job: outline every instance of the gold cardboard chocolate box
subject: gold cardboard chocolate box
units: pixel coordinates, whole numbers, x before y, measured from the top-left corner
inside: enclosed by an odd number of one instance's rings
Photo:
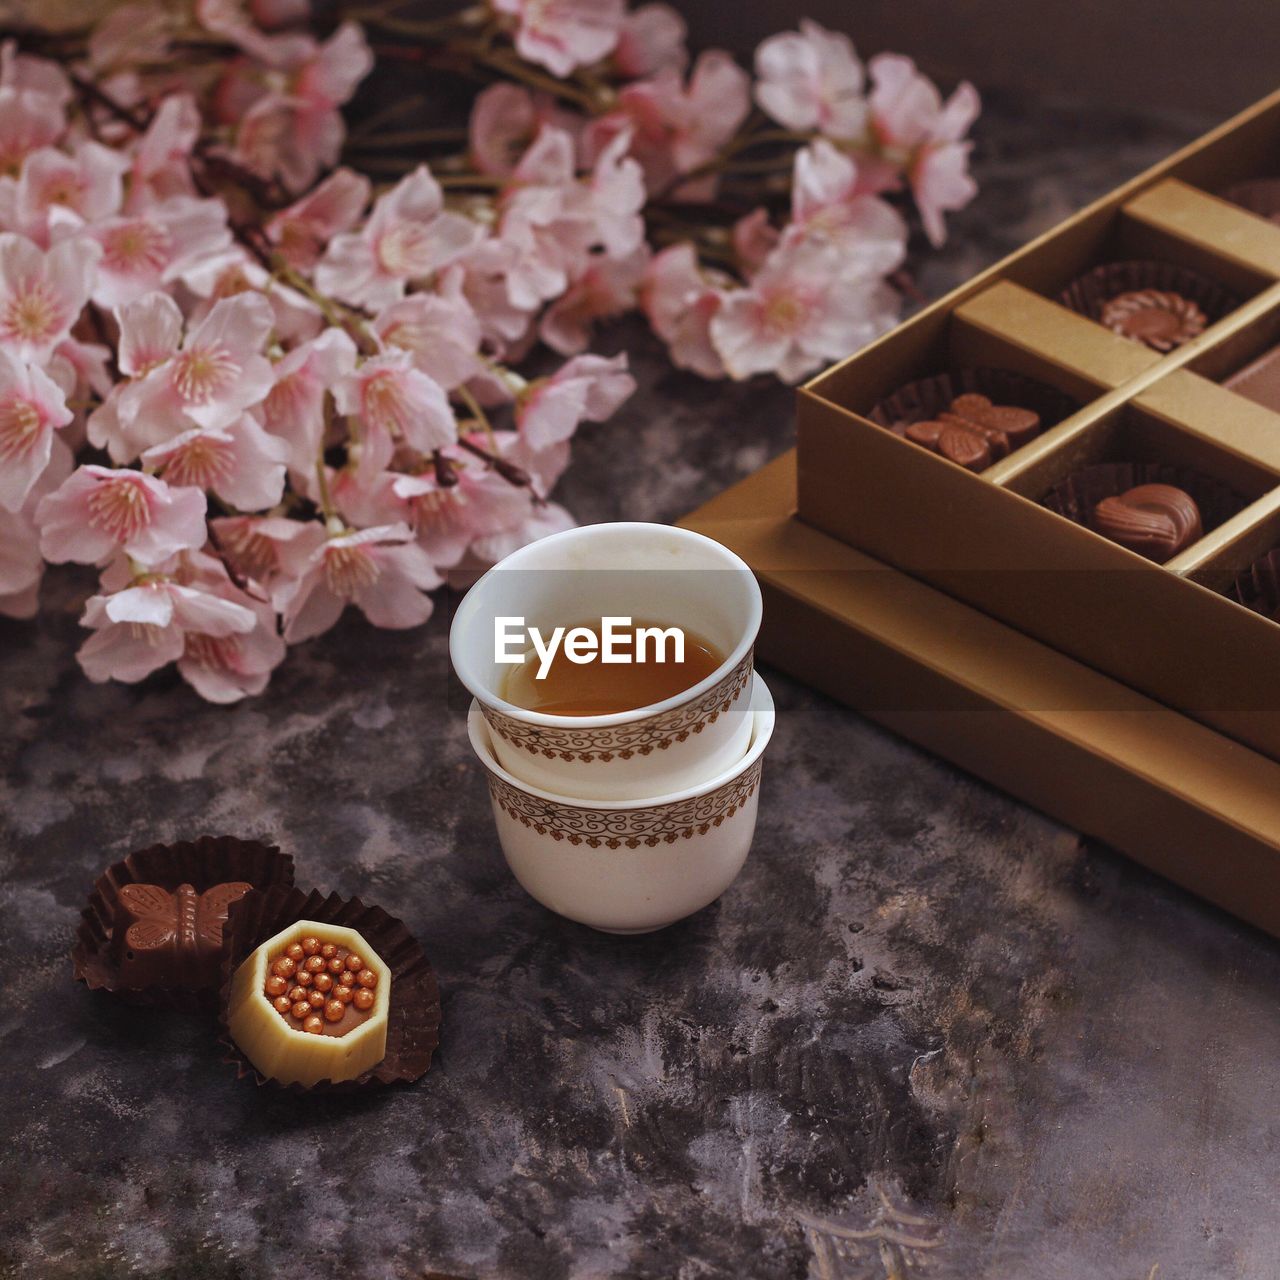
[[[1280,341],[1280,229],[1255,202],[1223,199],[1236,183],[1280,175],[1280,94],[1276,94],[1073,217],[801,389],[797,452],[691,516],[687,523],[734,546],[760,573],[768,602],[761,652],[907,735],[1276,933],[1280,926],[1280,721],[1280,625],[1270,553],[1280,546],[1280,406],[1267,408],[1266,371],[1249,368]],[[1041,388],[1034,439],[1002,434],[976,394],[1007,408],[1016,377]],[[1161,526],[1164,550],[1113,540],[1130,520]],[[1154,483],[1167,507],[1152,514],[1103,504],[1134,502]],[[1167,531],[1169,493],[1196,511],[1175,536]],[[966,449],[956,444],[955,428],[971,431]]]

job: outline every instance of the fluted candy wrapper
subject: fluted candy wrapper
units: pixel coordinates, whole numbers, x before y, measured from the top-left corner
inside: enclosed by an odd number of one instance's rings
[[[1008,370],[986,367],[975,367],[923,377],[906,384],[874,405],[867,415],[875,423],[889,428],[934,419],[947,410],[954,399],[964,394],[979,394],[988,397],[993,403],[1032,410],[1041,418],[1041,431],[1047,430],[1077,411],[1081,406],[1073,398],[1053,387],[1027,375]]]
[[[1233,588],[1234,598],[1247,607],[1275,621],[1280,622],[1280,548],[1276,548],[1256,560],[1244,571],[1237,575]]]
[[[1206,323],[1212,325],[1240,305],[1240,298],[1211,278],[1171,263],[1152,260],[1128,260],[1099,265],[1077,277],[1059,296],[1059,301],[1065,306],[1100,323],[1107,303],[1123,294],[1149,290],[1175,294],[1197,306],[1204,314]]]
[[[301,1093],[346,1092],[378,1085],[413,1082],[428,1071],[438,1042],[442,1008],[435,973],[420,944],[402,922],[376,905],[365,905],[360,899],[297,889],[278,888],[249,894],[231,907],[226,928],[227,941],[222,963],[222,983],[219,995],[219,1040],[226,1051],[225,1060],[236,1068],[238,1078],[249,1078],[259,1084]],[[261,944],[301,920],[341,926],[357,932],[391,972],[385,1055],[380,1062],[352,1080],[281,1084],[256,1069],[232,1037],[228,1016],[235,972]]]
[[[211,1011],[217,1007],[217,965],[209,981],[194,980],[190,968],[153,962],[150,969],[166,974],[164,980],[139,981],[137,973],[121,963],[121,946],[115,930],[126,926],[122,895],[129,886],[154,885],[171,893],[188,884],[198,895],[226,884],[247,884],[254,890],[293,886],[294,859],[276,847],[257,841],[221,835],[168,844],[163,842],[130,853],[107,868],[96,881],[82,914],[72,955],[74,977],[94,990],[105,990],[130,1003],[152,1007]]]
[[[1163,484],[1182,489],[1192,497],[1199,509],[1203,531],[1207,533],[1244,508],[1248,501],[1224,483],[1196,470],[1157,463],[1135,463],[1122,462],[1096,464],[1082,468],[1059,482],[1041,500],[1044,506],[1058,514],[1096,532],[1094,511],[1099,502],[1145,484]]]

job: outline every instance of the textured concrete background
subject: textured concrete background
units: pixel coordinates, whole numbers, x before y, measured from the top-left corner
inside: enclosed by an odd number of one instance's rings
[[[609,938],[555,919],[517,889],[495,846],[483,783],[466,745],[461,691],[449,684],[444,615],[416,633],[375,632],[356,620],[293,652],[264,697],[229,710],[205,705],[169,676],[135,688],[88,685],[73,662],[81,579],[58,573],[38,624],[0,623],[0,1021],[8,1090],[0,1115],[0,1274],[25,1277],[608,1276],[1165,1280],[1275,1276],[1280,1269],[1276,1190],[1280,1166],[1280,953],[1271,942],[774,673],[779,726],[768,760],[756,848],[738,884],[697,918],[647,939]],[[206,831],[271,837],[296,854],[300,881],[377,901],[403,916],[434,958],[444,995],[443,1045],[433,1071],[415,1087],[343,1100],[300,1101],[234,1081],[202,1020],[132,1011],[72,983],[68,955],[78,910],[98,869],[132,847]],[[625,328],[608,339],[631,350],[643,390],[612,424],[583,433],[561,495],[581,519],[674,518],[790,443],[790,395],[777,387],[713,387],[670,371],[645,335]],[[981,198],[919,280],[934,295],[1192,135],[1198,124],[1017,100],[993,101],[981,126]]]

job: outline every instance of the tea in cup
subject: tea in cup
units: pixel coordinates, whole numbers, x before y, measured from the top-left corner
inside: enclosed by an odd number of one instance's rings
[[[749,567],[729,550],[703,535],[665,525],[619,522],[572,529],[527,545],[495,566],[472,587],[457,610],[450,636],[451,657],[458,676],[476,700],[488,726],[494,756],[504,770],[535,787],[569,798],[630,800],[674,792],[720,774],[746,753],[752,732],[750,705],[752,651],[762,612],[759,588]]]

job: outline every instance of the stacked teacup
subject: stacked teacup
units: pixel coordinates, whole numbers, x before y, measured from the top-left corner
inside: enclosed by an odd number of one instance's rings
[[[500,562],[471,588],[456,613],[449,644],[456,673],[473,696],[468,718],[469,738],[486,772],[499,841],[515,877],[536,900],[565,917],[611,933],[641,933],[663,928],[711,903],[731,884],[745,861],[754,834],[763,753],[775,723],[771,696],[753,666],[753,647],[762,617],[760,592],[749,567],[728,549],[700,534],[657,524],[621,522],[576,528],[532,543]],[[510,700],[514,667],[525,661],[549,665],[550,638],[571,642],[577,624],[596,624],[603,640],[607,620],[651,620],[707,643],[709,674],[659,701],[607,714],[558,714]],[[619,688],[630,678],[625,651],[615,656]]]

